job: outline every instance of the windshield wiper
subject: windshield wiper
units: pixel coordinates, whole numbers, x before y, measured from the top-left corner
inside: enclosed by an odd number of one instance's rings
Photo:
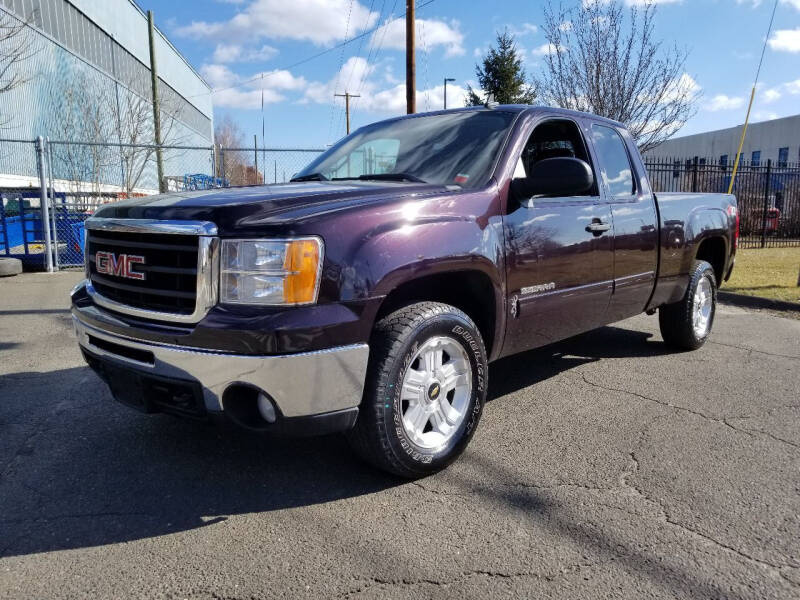
[[[333,181],[355,180],[368,181],[397,181],[404,182],[427,183],[426,181],[413,175],[406,173],[377,173],[375,174],[366,174],[358,176],[348,177],[341,177],[333,178]]]
[[[409,173],[377,173],[375,174],[365,174],[358,177],[359,180],[372,180],[379,181],[383,180],[388,181],[405,181],[419,183],[428,183],[424,180]]]
[[[290,182],[316,181],[330,181],[324,174],[320,173],[312,173],[306,175],[298,176],[291,179]]]

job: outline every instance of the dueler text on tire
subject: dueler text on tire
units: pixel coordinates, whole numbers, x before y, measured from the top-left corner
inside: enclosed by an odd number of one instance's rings
[[[693,350],[701,347],[706,341],[711,331],[716,310],[717,288],[715,274],[711,265],[704,261],[695,261],[690,276],[689,284],[684,298],[678,302],[663,306],[659,310],[659,321],[661,333],[665,343],[672,347],[684,350]]]
[[[488,380],[487,358],[483,340],[476,326],[465,313],[449,305],[432,302],[423,302],[407,306],[386,316],[376,324],[371,341],[370,361],[365,392],[357,423],[348,436],[351,446],[364,460],[386,471],[409,478],[419,477],[441,470],[455,460],[467,446],[479,422],[485,401]]]

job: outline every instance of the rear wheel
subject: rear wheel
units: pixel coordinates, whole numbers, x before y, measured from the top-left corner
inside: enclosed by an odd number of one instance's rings
[[[659,310],[659,321],[661,333],[665,343],[673,347],[684,350],[693,350],[702,346],[706,341],[711,331],[715,314],[717,295],[715,274],[711,265],[704,261],[695,261],[686,293],[681,301],[663,306]]]
[[[487,361],[484,345],[477,327],[465,313],[449,305],[431,302],[408,305],[377,322],[372,338],[370,363],[364,397],[357,423],[348,435],[352,447],[364,460],[382,469],[401,476],[412,478],[433,473],[444,468],[456,459],[468,444],[479,421],[486,395]]]

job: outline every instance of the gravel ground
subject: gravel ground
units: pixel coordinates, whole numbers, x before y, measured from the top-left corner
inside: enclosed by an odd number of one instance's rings
[[[66,295],[79,273],[22,275],[0,283],[0,598],[489,598],[800,598],[800,321],[721,305],[711,342],[698,352],[674,354],[662,345],[655,318],[642,316],[553,346],[494,363],[490,371],[490,401],[468,452],[447,471],[418,482],[399,481],[359,464],[339,436],[306,440],[274,440],[160,416],[144,416],[113,402],[104,384],[82,363],[71,329]]]

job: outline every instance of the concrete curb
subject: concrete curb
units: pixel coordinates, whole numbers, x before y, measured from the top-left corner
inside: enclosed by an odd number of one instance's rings
[[[746,295],[723,291],[718,291],[718,298],[721,302],[733,305],[747,308],[768,309],[779,311],[787,311],[800,312],[800,303],[789,302],[769,299],[767,298]]]

